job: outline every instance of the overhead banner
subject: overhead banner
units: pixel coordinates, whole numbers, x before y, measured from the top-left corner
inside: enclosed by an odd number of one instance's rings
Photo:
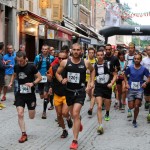
[[[44,9],[50,8],[51,5],[50,1],[52,0],[39,0],[39,8]]]

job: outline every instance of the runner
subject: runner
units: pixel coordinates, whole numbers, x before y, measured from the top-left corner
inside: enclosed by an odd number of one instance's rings
[[[63,117],[65,117],[67,119],[68,127],[71,128],[72,128],[73,123],[72,122],[71,118],[69,114],[69,110],[66,102],[65,91],[65,89],[66,85],[61,84],[56,78],[55,74],[62,60],[67,59],[67,53],[66,53],[62,51],[61,52],[60,51],[58,55],[59,63],[59,64],[52,67],[51,66],[48,72],[47,76],[50,81],[52,81],[52,86],[53,84],[52,88],[54,93],[54,104],[56,111],[59,125],[62,127],[63,131],[62,136],[61,134],[61,138],[66,138],[68,135],[68,131],[67,131],[65,126]],[[65,72],[62,72],[62,77],[65,77]]]
[[[18,65],[15,65],[14,70],[14,74],[13,74],[10,82],[9,87],[11,87],[15,78],[17,78],[18,82],[18,90],[16,95],[15,96],[16,101],[15,102],[16,107],[18,114],[18,121],[22,134],[21,138],[19,139],[19,143],[24,143],[28,139],[27,137],[25,125],[24,116],[24,112],[25,104],[27,104],[29,116],[30,119],[34,119],[35,115],[36,99],[35,93],[34,90],[35,90],[34,86],[38,83],[39,83],[42,78],[40,74],[34,65],[28,64],[26,60],[26,55],[25,53],[20,51],[21,52],[17,52],[16,58],[17,56],[17,61]],[[33,79],[37,78],[36,79],[36,80]]]
[[[87,93],[90,99],[90,107],[88,111],[88,114],[91,118],[93,109],[95,103],[94,90],[94,88],[90,89],[87,89]],[[95,49],[93,47],[89,47],[88,50],[88,54],[86,60],[89,60],[90,64],[94,67],[94,66],[97,61],[95,57]],[[86,84],[88,85],[90,82],[90,72],[88,69],[86,72]]]
[[[42,79],[40,83],[38,84],[38,88],[39,94],[41,99],[44,99],[43,104],[43,110],[42,119],[46,119],[47,118],[46,114],[47,106],[49,102],[48,96],[49,86],[50,88],[50,84],[51,83],[47,82],[47,78],[46,74],[50,66],[50,65],[54,59],[54,57],[50,55],[49,54],[49,46],[47,45],[43,45],[42,48],[41,53],[42,51],[42,53],[36,56],[34,62],[35,65],[41,74],[42,75]],[[49,99],[53,99],[53,95],[49,97],[51,98]]]
[[[124,51],[119,51],[118,56],[120,64],[120,68],[121,68],[119,72],[118,73],[117,82],[116,80],[117,90],[117,96],[119,103],[119,109],[121,110],[125,110],[125,106],[126,102],[125,103],[126,96],[126,92],[124,78],[124,73],[126,66],[125,55]]]
[[[148,69],[147,69],[143,66],[140,64],[142,60],[142,55],[140,54],[136,54],[134,57],[134,65],[129,66],[126,71],[125,74],[125,80],[126,88],[129,89],[128,94],[128,103],[129,109],[133,109],[134,107],[134,117],[133,122],[132,122],[134,127],[137,127],[137,122],[136,122],[139,111],[139,107],[141,106],[141,102],[143,98],[143,88],[145,88],[149,82],[150,78],[150,75]],[[148,78],[145,83],[143,79],[144,78],[145,75]],[[127,82],[127,77],[129,74],[129,79]]]
[[[60,65],[56,73],[56,76],[59,82],[60,82],[63,84],[67,84],[66,91],[66,100],[67,104],[69,107],[70,112],[73,119],[73,130],[74,138],[71,145],[70,144],[70,149],[77,149],[78,147],[78,137],[79,131],[82,131],[83,127],[80,120],[81,118],[80,113],[81,109],[84,104],[84,102],[86,95],[85,88],[86,74],[86,70],[89,69],[91,73],[90,75],[91,81],[90,79],[91,83],[89,85],[91,89],[94,85],[94,69],[88,60],[84,60],[81,58],[80,58],[82,54],[82,50],[80,44],[76,43],[72,45],[72,57],[67,60],[63,60]],[[64,79],[61,75],[61,73],[65,70],[66,72],[66,76]]]
[[[120,65],[119,61],[117,57],[112,55],[112,48],[111,44],[106,44],[105,49],[106,54],[105,55],[104,59],[108,66],[108,69],[112,68],[111,67],[115,69],[115,70],[117,73],[120,69]],[[110,120],[109,113],[109,109],[107,113],[108,115],[108,117],[105,116],[105,120],[109,121]],[[115,85],[116,87],[116,83],[114,83],[112,89],[112,90],[116,88]],[[118,104],[118,100],[114,101]]]
[[[150,84],[149,82],[144,90],[145,105],[145,109],[148,110],[149,110],[148,116],[147,117],[147,121],[150,122]],[[149,70],[150,73],[150,45],[149,45],[146,47],[147,57],[143,58],[142,62],[140,63],[145,67]],[[143,79],[146,80],[146,78]]]
[[[135,51],[135,44],[131,42],[129,44],[128,54],[125,55],[126,64],[126,68],[127,68],[132,65],[134,64],[134,56],[136,52]],[[132,117],[132,113],[130,109],[128,109],[128,113],[127,118],[131,118]],[[129,78],[129,77],[130,76],[126,77]]]

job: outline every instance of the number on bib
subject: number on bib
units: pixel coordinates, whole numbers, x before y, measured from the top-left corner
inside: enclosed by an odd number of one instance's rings
[[[46,83],[47,81],[47,76],[42,76],[42,81],[41,79],[40,83]]]
[[[131,82],[131,89],[139,90],[141,86],[140,87],[140,82]]]
[[[80,82],[80,73],[76,73],[68,72],[67,74],[68,82],[72,83],[76,83],[79,84]]]
[[[20,93],[24,94],[31,93],[31,87],[29,87],[24,84],[22,85],[20,85]]]

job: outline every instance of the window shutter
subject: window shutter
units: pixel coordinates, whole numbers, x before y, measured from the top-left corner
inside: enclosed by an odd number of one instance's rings
[[[24,0],[20,0],[20,9],[24,9]]]
[[[29,0],[29,11],[33,12],[33,0]]]

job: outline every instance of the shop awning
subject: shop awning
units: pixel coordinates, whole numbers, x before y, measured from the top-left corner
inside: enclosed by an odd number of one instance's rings
[[[28,16],[33,19],[39,22],[40,23],[47,25],[51,28],[55,30],[57,30],[63,32],[67,34],[72,35],[72,32],[71,32],[60,25],[57,24],[52,22],[53,21],[50,21],[47,19],[40,16],[29,11],[21,11],[17,14],[19,15],[26,16]]]

